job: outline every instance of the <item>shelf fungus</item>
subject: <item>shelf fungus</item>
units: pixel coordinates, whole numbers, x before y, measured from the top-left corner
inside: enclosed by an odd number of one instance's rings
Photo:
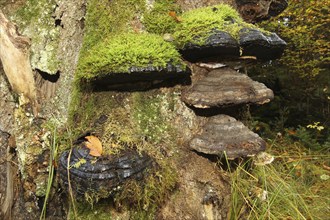
[[[286,42],[280,38],[277,34],[273,33],[263,33],[259,30],[255,29],[244,28],[239,31],[239,43],[242,48],[242,56],[255,56],[261,60],[270,60],[279,58],[282,54],[286,46]]]
[[[241,17],[237,11],[230,6],[225,4],[211,6],[194,9],[185,12],[181,15],[182,20],[177,26],[173,34],[175,40],[175,44],[186,61],[195,62],[212,62],[221,59],[237,59],[242,56],[256,56],[258,60],[266,60],[279,58],[284,50],[286,43],[274,33],[267,32],[251,24],[246,23]]]
[[[211,31],[204,43],[200,44],[201,43],[196,44],[191,42],[186,43],[183,49],[179,50],[183,57],[183,58],[191,62],[204,62],[222,59],[239,59],[240,56],[255,56],[259,60],[265,61],[279,58],[282,54],[286,46],[286,42],[280,38],[276,33],[264,33],[257,29],[241,28],[238,33],[238,40],[228,33],[223,31],[215,30]]]
[[[221,155],[225,153],[228,159],[234,159],[240,157],[253,156],[259,152],[264,151],[266,145],[265,141],[256,134],[248,129],[244,124],[229,116],[225,115],[218,115],[216,116],[210,117],[199,133],[195,135],[189,144],[190,148],[202,153],[216,155]]]
[[[152,160],[147,154],[138,152],[133,150],[126,150],[116,155],[112,155],[96,157],[90,155],[90,151],[88,148],[77,146],[72,149],[72,152],[66,151],[62,154],[59,160],[59,174],[62,186],[70,190],[71,189],[78,199],[83,199],[81,198],[96,200],[96,201],[100,198],[106,198],[108,197],[122,186],[130,179],[142,179],[147,173],[147,168],[151,166]]]
[[[272,90],[268,89],[264,84],[254,81],[246,75],[237,72],[227,67],[225,68],[217,69],[209,72],[207,76],[198,81],[191,87],[182,92],[181,99],[187,104],[199,108],[208,108],[225,106],[249,103],[263,104],[269,102],[274,96]]]
[[[202,45],[196,44],[189,42],[186,44],[184,48],[180,50],[181,55],[182,53],[183,58],[187,60],[192,62],[201,61],[209,59],[213,59],[215,57],[240,57],[240,51],[238,43],[229,33],[222,31],[217,30],[213,30],[212,32]]]
[[[143,90],[168,79],[189,78],[190,74],[190,70],[182,60],[180,55],[173,44],[164,40],[161,36],[155,34],[145,33],[122,33],[117,35],[112,36],[101,41],[91,48],[79,61],[77,77],[83,82],[91,84],[94,89],[109,90],[125,90],[132,85],[134,89]]]
[[[91,84],[95,90],[120,90],[124,89],[125,90],[128,88],[142,90],[153,86],[168,80],[172,81],[176,79],[179,81],[189,80],[191,71],[187,66],[179,65],[175,65],[168,63],[165,67],[161,67],[157,66],[149,65],[145,67],[138,67],[134,66],[130,67],[128,71],[120,73],[116,72],[110,72],[106,75],[97,76],[90,81]]]

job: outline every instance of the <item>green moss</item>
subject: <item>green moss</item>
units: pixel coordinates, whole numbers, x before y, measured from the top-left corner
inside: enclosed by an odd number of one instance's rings
[[[195,9],[182,14],[182,21],[177,26],[174,33],[174,37],[179,48],[183,48],[188,42],[200,45],[204,43],[208,36],[215,30],[219,30],[227,32],[237,39],[239,30],[245,27],[251,27],[251,25],[244,22],[236,10],[229,6],[230,5],[221,4],[219,5],[213,6]]]
[[[180,55],[172,44],[164,41],[161,36],[155,34],[139,33],[133,33],[134,27],[132,21],[139,20],[145,9],[145,0],[132,1],[116,0],[112,1],[104,0],[90,0],[87,5],[86,26],[84,39],[76,73],[74,96],[71,102],[70,114],[73,137],[87,131],[96,129],[93,125],[96,119],[103,115],[108,115],[107,122],[102,125],[101,139],[105,154],[114,154],[125,148],[131,148],[148,153],[155,161],[156,167],[150,168],[148,176],[142,181],[131,181],[122,187],[123,191],[116,196],[118,203],[127,203],[131,201],[134,207],[130,212],[138,219],[151,218],[155,213],[156,208],[162,204],[175,187],[177,176],[170,160],[164,159],[160,149],[168,149],[175,145],[175,133],[170,125],[170,107],[174,104],[169,101],[172,97],[164,95],[158,95],[151,91],[140,93],[121,93],[108,91],[93,93],[86,84],[82,84],[80,79],[88,79],[113,72],[117,73],[128,72],[130,67],[145,67],[149,65],[163,67],[170,62],[175,65],[181,63]],[[96,201],[99,196],[99,192],[86,194],[86,200]],[[96,218],[102,215],[102,211],[92,217]]]
[[[165,67],[168,62],[176,65],[181,63],[180,56],[173,45],[163,40],[160,36],[152,34],[145,34],[147,33],[139,34],[128,33],[126,34],[120,34],[116,36],[112,36],[108,39],[105,40],[94,47],[83,57],[81,57],[78,68],[78,78],[82,78],[89,79],[94,77],[111,73],[118,73],[129,72],[129,67],[146,67],[151,65],[158,67]]]
[[[142,136],[147,137],[150,142],[157,144],[165,140],[174,140],[175,136],[172,126],[169,122],[170,118],[168,118],[171,112],[170,108],[171,104],[169,100],[171,98],[163,94],[160,94],[149,96],[142,93],[135,93],[132,97],[134,101],[133,114],[132,112],[134,123],[136,124],[137,130]]]
[[[144,24],[147,31],[151,33],[160,34],[170,33],[174,32],[174,30],[178,22],[174,18],[169,15],[169,12],[175,12],[176,14],[180,14],[181,12],[180,8],[177,3],[176,5],[174,0],[156,0],[151,10],[147,11],[144,15],[143,18],[143,24]]]
[[[117,203],[122,203],[131,208],[131,219],[155,219],[156,209],[161,206],[169,196],[175,188],[177,181],[177,174],[173,168],[168,160],[164,160],[159,163],[160,167],[151,170],[149,175],[141,181],[134,180],[130,181],[124,186],[122,191],[114,198]]]
[[[85,33],[83,41],[83,45],[82,49],[80,53],[80,57],[84,56],[86,52],[99,42],[101,42],[110,35],[129,31],[135,29],[131,22],[136,18],[140,17],[145,9],[145,0],[111,0],[113,1],[105,0],[89,0],[87,3],[87,7],[85,27]]]
[[[76,213],[74,213],[73,207],[70,208],[67,219],[72,220],[104,220],[119,219],[117,218],[113,218],[113,214],[110,212],[109,207],[109,201],[103,201],[96,204],[92,205],[86,202],[78,202],[76,205]]]
[[[59,41],[59,27],[55,27],[55,21],[52,15],[55,9],[56,5],[56,0],[27,0],[24,5],[15,12],[14,20],[18,25],[22,34],[27,36],[31,38],[32,42],[31,49],[32,53],[31,60],[32,67],[46,72],[50,74],[54,74],[58,71],[59,67],[59,61],[57,57],[57,53]]]

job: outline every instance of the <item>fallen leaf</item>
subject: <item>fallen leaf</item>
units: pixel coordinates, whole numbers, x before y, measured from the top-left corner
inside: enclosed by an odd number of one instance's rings
[[[98,157],[102,155],[102,144],[100,140],[95,136],[86,136],[85,139],[88,140],[84,142],[85,146],[90,149],[90,153],[88,153],[92,156]]]
[[[296,135],[296,131],[288,129],[287,132],[289,135]]]
[[[177,16],[175,11],[169,11],[168,15],[169,13],[169,17],[170,16],[175,19],[176,22],[181,22],[182,20],[183,19]]]

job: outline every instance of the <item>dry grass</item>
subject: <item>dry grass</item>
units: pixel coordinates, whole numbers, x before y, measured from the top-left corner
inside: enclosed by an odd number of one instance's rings
[[[326,150],[320,151],[312,151],[307,149],[300,143],[290,141],[286,139],[278,139],[268,144],[268,153],[274,155],[275,159],[271,164],[256,167],[253,163],[253,159],[240,163],[237,168],[231,173],[232,177],[232,206],[230,215],[230,219],[290,219],[294,220],[305,219],[327,219],[330,215],[330,200],[329,196],[330,190],[329,178],[330,174],[329,166],[330,160],[330,154]]]

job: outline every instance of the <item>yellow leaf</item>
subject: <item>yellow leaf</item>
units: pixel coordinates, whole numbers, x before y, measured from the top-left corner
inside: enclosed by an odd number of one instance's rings
[[[100,140],[95,136],[86,136],[85,139],[88,140],[84,142],[85,146],[90,149],[90,153],[88,153],[92,156],[98,157],[102,155],[103,150],[102,148],[102,144]]]

